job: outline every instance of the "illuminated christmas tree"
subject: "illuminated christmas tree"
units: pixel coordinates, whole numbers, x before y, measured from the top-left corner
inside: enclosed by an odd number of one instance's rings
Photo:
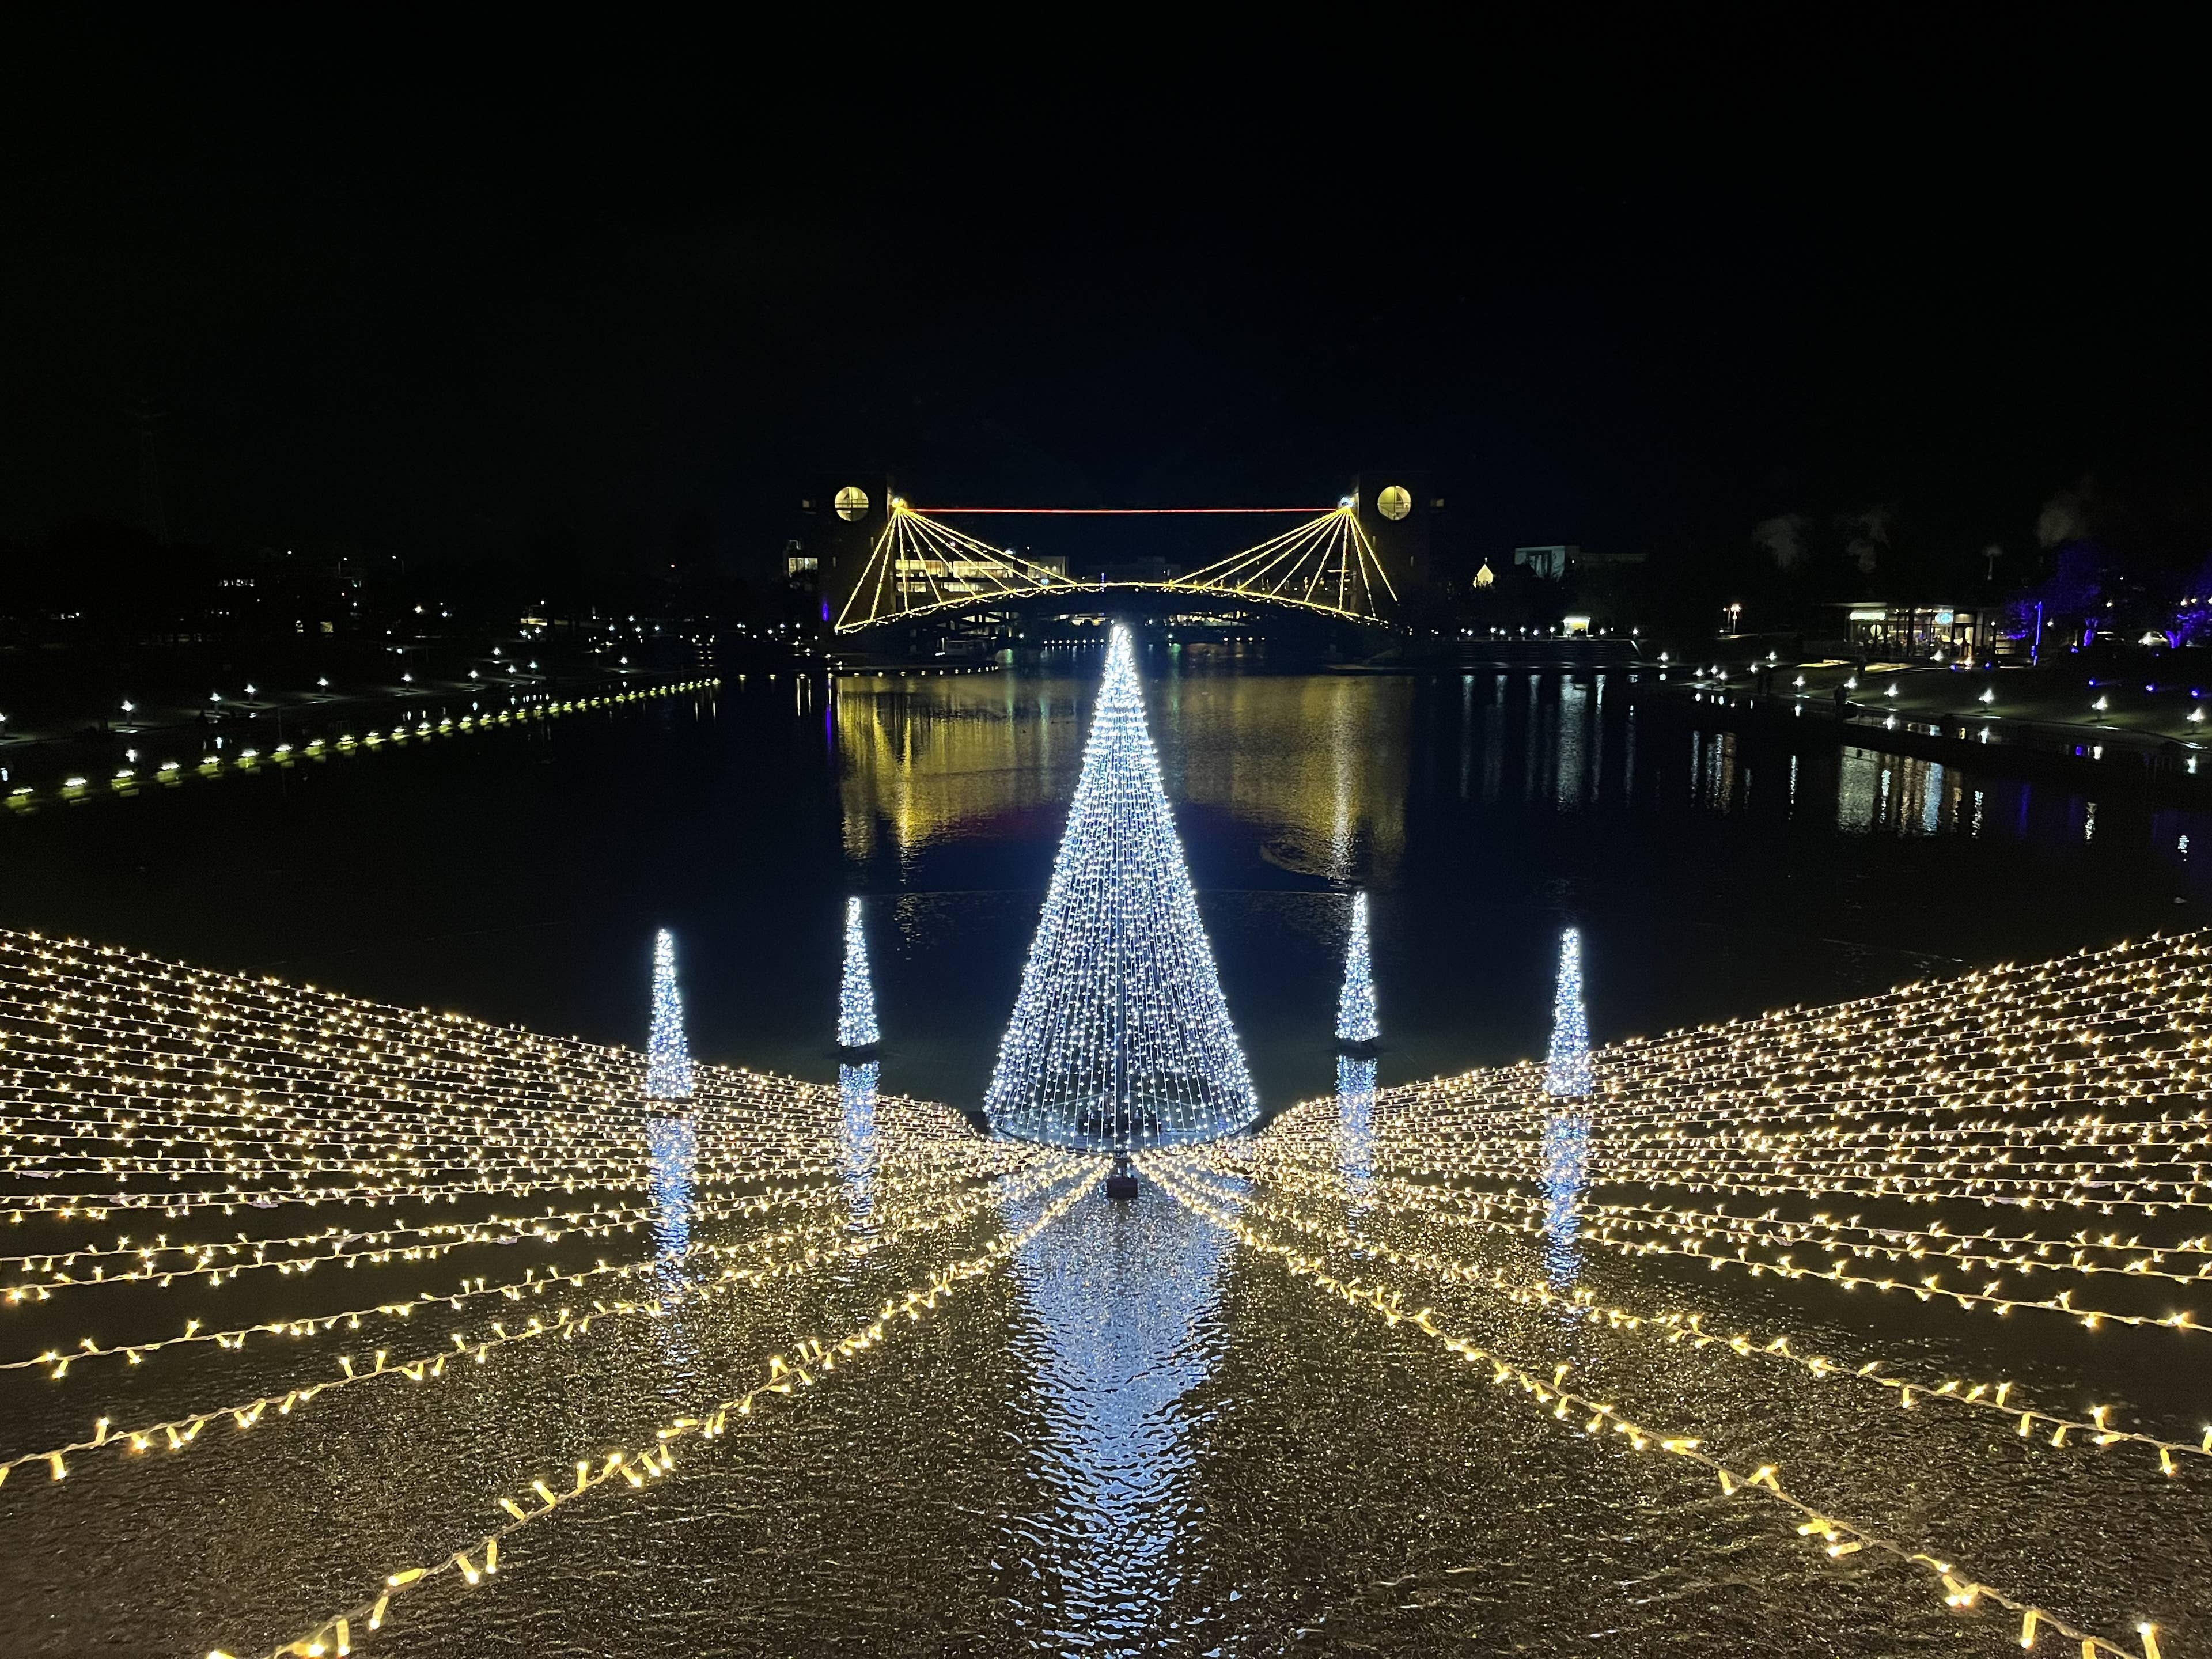
[[[1256,1113],[1256,1096],[1224,1000],[1146,726],[1130,636],[1118,625],[1114,631],[1083,766],[1038,927],[986,1101],[994,1124],[1021,1138],[1067,1144],[1127,1146],[1202,1139],[1243,1127]]]
[[[677,980],[672,934],[664,928],[657,935],[653,958],[651,1022],[647,1049],[648,1067],[645,1091],[647,1098],[659,1100],[688,1100],[693,1093],[693,1075]]]
[[[1563,931],[1554,1005],[1554,1024],[1547,1057],[1545,1085],[1547,1093],[1556,1097],[1576,1097],[1589,1095],[1595,1085],[1583,990],[1583,978],[1578,932],[1571,928]]]
[[[1369,939],[1367,894],[1363,890],[1353,896],[1351,926],[1335,1032],[1338,1042],[1349,1044],[1371,1044],[1378,1039],[1379,1030]]]
[[[859,897],[848,897],[846,912],[844,968],[841,987],[837,1043],[842,1048],[858,1049],[872,1047],[880,1041],[865,937],[861,921],[861,905]]]

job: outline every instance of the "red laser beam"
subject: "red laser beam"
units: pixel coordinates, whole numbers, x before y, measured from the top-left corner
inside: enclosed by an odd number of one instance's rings
[[[921,516],[981,515],[1083,516],[1175,515],[1247,515],[1282,514],[1321,515],[1342,510],[1334,507],[1186,507],[1138,508],[1060,508],[908,507],[908,511]]]

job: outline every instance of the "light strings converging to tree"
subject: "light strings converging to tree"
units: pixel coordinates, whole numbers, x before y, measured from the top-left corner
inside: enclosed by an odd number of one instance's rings
[[[685,1469],[728,1468],[725,1439],[779,1434],[802,1390],[870,1388],[888,1348],[926,1364],[922,1322],[1001,1317],[976,1286],[1075,1237],[1054,1224],[1099,1189],[1106,1157],[976,1134],[951,1110],[878,1094],[873,1066],[848,1066],[836,1088],[702,1065],[680,1115],[648,1096],[652,1057],[87,946],[0,933],[0,1137],[26,1190],[0,1196],[11,1237],[75,1242],[4,1258],[6,1304],[71,1310],[125,1281],[173,1332],[0,1359],[80,1400],[58,1434],[28,1425],[0,1459],[20,1534],[87,1516],[82,1468],[125,1464],[150,1496],[194,1504],[240,1444],[374,1431],[464,1437],[484,1484],[410,1514],[349,1513],[332,1524],[375,1531],[376,1569],[331,1590],[326,1565],[276,1539],[257,1558],[190,1569],[223,1594],[220,1656],[368,1652],[392,1620],[507,1574],[560,1571],[571,1511],[645,1503]],[[1805,1552],[1790,1604],[1847,1583],[1859,1607],[2002,1619],[2028,1651],[2164,1659],[2154,1618],[2111,1635],[2112,1611],[2172,1598],[2138,1564],[2163,1522],[2153,1494],[2212,1479],[2212,1435],[1975,1370],[1946,1373],[1926,1337],[1893,1356],[1851,1321],[1893,1291],[1966,1346],[1991,1314],[2155,1345],[2203,1340],[2212,1146],[2202,1055],[2212,1036],[2212,942],[2191,934],[1620,1044],[1571,1108],[1553,1091],[1550,1059],[1377,1091],[1370,1059],[1341,1058],[1335,1094],[1294,1107],[1259,1133],[1138,1149],[1160,1197],[1253,1264],[1280,1273],[1322,1325],[1254,1334],[1316,1367],[1376,1368],[1327,1335],[1349,1318],[1406,1349],[1389,1386],[1456,1392],[1527,1419],[1580,1481],[1603,1459],[1633,1460],[1741,1511],[1760,1548]],[[695,1333],[744,1306],[795,1329],[842,1284],[858,1311],[665,1400],[659,1368],[644,1410],[594,1392],[625,1332]],[[2061,1482],[2083,1503],[2113,1497],[2059,1585],[2013,1550],[2000,1522]],[[303,1304],[255,1323],[226,1323],[221,1286],[263,1271],[272,1297],[316,1262],[343,1264],[358,1305]],[[1826,1449],[1879,1436],[1928,1479],[1907,1518],[1891,1517]],[[532,1401],[573,1386],[578,1420],[485,1415],[509,1375]],[[1836,1304],[1797,1320],[1782,1303],[1731,1304],[1729,1285],[1763,1275]],[[487,1244],[528,1254],[515,1267],[454,1281],[443,1254]],[[1947,1207],[1919,1224],[1833,1212],[1836,1195]],[[510,1198],[542,1214],[471,1216],[447,1205]],[[289,1206],[252,1237],[231,1218]],[[1620,1258],[1602,1284],[1583,1277],[1583,1256]],[[1741,1408],[1763,1376],[1779,1386],[1758,1412]],[[1651,1257],[1696,1274],[1632,1276]]]

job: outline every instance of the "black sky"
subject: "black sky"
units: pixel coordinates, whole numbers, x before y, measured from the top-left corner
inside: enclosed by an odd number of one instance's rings
[[[145,516],[140,421],[155,412],[167,517],[180,538],[411,556],[502,555],[554,532],[619,556],[703,524],[731,554],[772,549],[795,498],[825,477],[895,470],[922,495],[1038,504],[1328,500],[1363,465],[1428,467],[1479,544],[1562,539],[1697,554],[1773,513],[1888,501],[1935,537],[2029,541],[2039,502],[2082,477],[2170,537],[2212,536],[2197,482],[2208,458],[2200,141],[2180,96],[2180,40],[2088,41],[2022,12],[1930,37],[1910,16],[1856,13],[1826,38],[1753,38],[1713,15],[1626,27],[1595,13],[1537,34],[1412,33],[1380,16],[1290,40],[1087,40],[1108,18],[1066,17],[992,47],[931,36],[927,18],[804,40],[450,38],[419,19],[208,29],[106,19],[14,42],[0,284],[0,537],[29,539],[72,515]]]

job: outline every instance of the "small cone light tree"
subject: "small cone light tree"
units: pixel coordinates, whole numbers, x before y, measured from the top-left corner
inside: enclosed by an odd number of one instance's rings
[[[994,1125],[1015,1137],[1072,1145],[1126,1146],[1206,1139],[1243,1127],[1256,1113],[1257,1098],[1228,1012],[1146,726],[1130,635],[1115,626],[1064,838],[986,1102]]]
[[[1352,918],[1335,1033],[1339,1042],[1352,1045],[1372,1044],[1380,1037],[1368,927],[1368,896],[1364,890],[1353,895]]]
[[[844,966],[841,987],[837,1038],[839,1048],[860,1050],[876,1046],[880,1040],[865,936],[862,926],[860,899],[848,896],[846,911]]]
[[[1558,1097],[1578,1097],[1589,1095],[1594,1087],[1594,1074],[1583,1000],[1581,953],[1578,932],[1571,928],[1563,931],[1555,994],[1554,1022],[1547,1064],[1545,1087],[1547,1093]]]
[[[664,928],[658,933],[653,953],[651,1023],[648,1039],[646,1097],[655,1100],[675,1101],[690,1099],[693,1092],[693,1075],[677,977],[672,934]]]

